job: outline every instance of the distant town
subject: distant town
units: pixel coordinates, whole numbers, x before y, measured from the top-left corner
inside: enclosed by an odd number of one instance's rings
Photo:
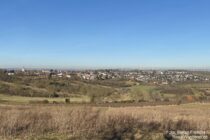
[[[202,75],[193,71],[181,70],[121,70],[115,69],[93,70],[52,70],[54,69],[48,70],[45,69],[41,70],[27,70],[23,68],[23,69],[20,70],[2,69],[6,75],[11,76],[17,75],[22,76],[31,76],[35,78],[60,78],[75,79],[88,81],[101,80],[118,79],[125,80],[130,80],[142,83],[147,83],[164,85],[173,84],[184,82],[209,82],[210,80],[209,76]]]

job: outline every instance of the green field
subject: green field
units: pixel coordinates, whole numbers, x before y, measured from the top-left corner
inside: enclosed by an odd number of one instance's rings
[[[17,96],[13,96],[2,94],[0,94],[0,103],[7,103],[18,104],[22,104],[37,103],[35,102],[39,103],[43,102],[44,104],[44,101],[48,101],[50,103],[65,103],[65,99],[70,99],[70,102],[75,103],[85,103],[90,102],[90,101],[89,97],[85,96],[75,97],[67,98],[61,97],[55,98],[39,97],[31,97]]]

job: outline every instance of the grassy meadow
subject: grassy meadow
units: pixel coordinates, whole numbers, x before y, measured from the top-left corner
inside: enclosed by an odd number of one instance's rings
[[[18,96],[14,96],[2,94],[0,94],[0,103],[15,104],[29,104],[42,103],[42,101],[44,105],[44,103],[51,104],[55,103],[59,104],[60,102],[60,104],[65,103],[65,100],[69,98],[60,97],[56,98],[40,97],[30,97]],[[80,96],[76,97],[71,97],[71,98],[70,102],[75,103],[86,103],[90,102],[90,101],[89,97],[85,96]]]
[[[179,105],[161,106],[133,107],[92,107],[76,106],[54,105],[50,106],[42,105],[0,105],[0,133],[1,139],[33,140],[37,139],[44,140],[78,140],[82,139],[105,140],[133,140],[164,140],[168,138],[163,134],[168,130],[193,130],[200,131],[202,130],[209,134],[210,126],[210,103],[201,104],[203,103],[192,103],[190,104]]]
[[[175,140],[166,132],[169,130],[185,130],[205,131],[209,137],[210,125],[210,83],[182,83],[171,85],[167,85],[145,84],[134,81],[118,80],[104,80],[86,81],[75,79],[69,79],[55,78],[51,79],[45,78],[38,78],[31,76],[19,76],[9,77],[0,73],[0,139],[5,140]]]

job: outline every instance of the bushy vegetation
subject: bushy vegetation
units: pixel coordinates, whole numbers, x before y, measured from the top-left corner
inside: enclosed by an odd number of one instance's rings
[[[210,120],[208,119],[210,112],[207,108],[210,106],[209,104],[188,104],[190,105],[174,106],[143,107],[109,108],[83,107],[52,106],[0,106],[0,137],[7,139],[12,139],[16,138],[25,139],[35,138],[40,136],[45,137],[49,137],[53,135],[60,136],[58,139],[75,139],[96,139],[100,140],[102,139],[106,140],[121,139],[136,139],[147,140],[152,139],[156,140],[157,137],[153,138],[156,134],[160,139],[164,140],[164,132],[167,130],[210,130]]]
[[[47,78],[49,77],[42,78],[30,76],[26,76],[20,75],[10,76],[6,75],[3,71],[0,71],[0,94],[4,94],[13,96],[38,97],[59,98],[57,97],[65,98],[72,97],[88,96],[91,101],[96,103],[123,102],[160,102],[169,102],[180,101],[184,102],[189,101],[189,102],[202,101],[206,101],[210,100],[210,84],[206,83],[186,83],[170,85],[143,84],[133,81],[127,81],[123,79],[121,80],[117,79],[113,80],[105,80],[85,81],[77,79],[53,78]]]
[[[209,109],[210,105],[208,103],[204,104],[197,103],[195,104],[184,104],[182,103],[203,102],[208,102],[210,98],[210,85],[207,83],[187,83],[168,85],[142,84],[134,81],[118,80],[107,80],[85,81],[77,79],[47,78],[39,78],[31,76],[6,76],[3,71],[0,71],[0,139],[10,139],[12,140],[16,138],[21,139],[53,139],[57,140],[62,139],[75,140],[77,139],[110,140],[138,139],[143,140],[163,140],[165,136],[164,133],[167,130],[210,130]]]

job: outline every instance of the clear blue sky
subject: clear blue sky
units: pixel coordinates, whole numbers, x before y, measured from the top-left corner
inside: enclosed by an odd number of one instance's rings
[[[149,68],[153,67],[162,68],[210,68],[210,0],[0,0],[0,68],[8,67],[53,68]]]

